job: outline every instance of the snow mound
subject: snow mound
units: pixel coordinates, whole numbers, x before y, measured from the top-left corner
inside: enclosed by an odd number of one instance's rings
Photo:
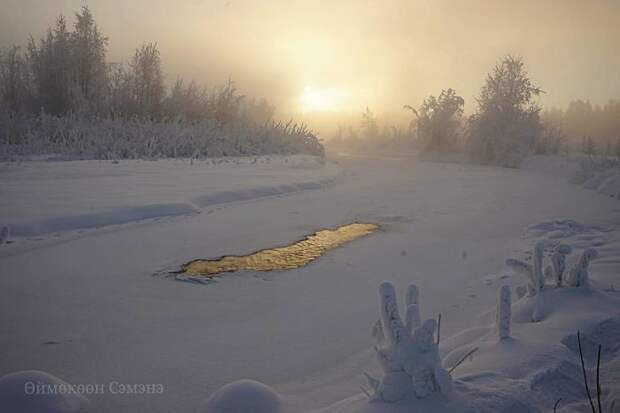
[[[205,413],[274,413],[281,411],[282,402],[280,396],[270,387],[257,381],[247,379],[243,379],[231,383],[224,386],[218,390],[209,398]]]
[[[40,371],[28,370],[8,374],[0,378],[0,405],[3,411],[14,413],[87,413],[90,408],[90,403],[86,398],[78,394],[65,391],[62,395],[60,391],[54,392],[46,390],[51,387],[58,389],[70,389],[70,385],[62,380],[50,374]]]
[[[192,202],[202,208],[225,203],[252,200],[266,197],[289,194],[304,191],[321,189],[333,183],[335,179],[329,178],[317,181],[302,182],[282,185],[278,186],[268,186],[242,190],[232,191],[220,191],[195,197]]]
[[[616,168],[612,168],[610,169],[596,174],[583,183],[584,188],[593,190],[612,197],[620,197],[620,169]]]
[[[557,219],[546,221],[527,227],[524,235],[529,238],[537,237],[545,237],[551,239],[565,238],[583,234],[591,234],[603,231],[600,227],[588,225],[584,225],[572,219]]]

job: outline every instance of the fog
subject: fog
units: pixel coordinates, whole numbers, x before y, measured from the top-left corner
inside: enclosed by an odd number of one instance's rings
[[[262,0],[188,0],[181,2],[158,0],[119,1],[115,0],[2,0],[0,19],[0,45],[25,44],[30,33],[38,39],[53,22],[53,17],[63,13],[72,24],[73,13],[85,4],[90,7],[100,28],[109,38],[109,61],[127,61],[136,47],[147,41],[158,42],[168,83],[173,82],[177,75],[212,85],[219,84],[231,76],[243,93],[268,99],[276,105],[278,115],[302,117],[321,125],[359,114],[367,105],[382,118],[403,116],[403,104],[419,105],[423,98],[452,86],[465,100],[465,112],[473,111],[477,95],[487,73],[504,54],[511,53],[523,57],[532,79],[546,91],[541,100],[544,106],[565,106],[570,100],[580,98],[602,103],[620,95],[620,55],[617,51],[620,34],[620,2],[616,1],[484,1],[373,1],[343,0],[335,2]]]

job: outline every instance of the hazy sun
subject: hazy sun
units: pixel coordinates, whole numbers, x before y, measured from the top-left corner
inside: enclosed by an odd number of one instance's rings
[[[309,86],[305,86],[304,91],[301,97],[301,106],[303,111],[328,111],[341,109],[345,98],[345,93],[341,89],[333,88],[320,89]]]

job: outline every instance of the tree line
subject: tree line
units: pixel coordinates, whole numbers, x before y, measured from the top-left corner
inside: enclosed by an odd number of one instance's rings
[[[254,128],[259,135],[270,141],[261,147],[254,142],[252,148],[244,147],[244,142],[237,142],[234,147],[227,143],[229,154],[243,154],[266,150],[280,152],[303,151],[321,155],[324,149],[314,134],[305,125],[283,124],[274,121],[275,107],[263,98],[259,100],[242,95],[231,80],[224,85],[210,89],[204,86],[178,78],[169,89],[166,85],[161,56],[157,43],[145,43],[136,49],[126,65],[107,61],[108,39],[100,30],[89,8],[85,6],[75,15],[74,24],[70,28],[66,19],[61,15],[39,40],[31,36],[26,47],[14,46],[0,52],[0,140],[13,145],[29,143],[23,131],[44,123],[43,118],[50,122],[50,117],[66,118],[55,123],[70,128],[70,119],[103,119],[134,124],[148,123],[151,129],[157,124],[178,123],[206,123],[201,130],[209,132],[210,136],[202,137],[203,145],[208,138],[214,145],[216,132],[220,135],[234,134],[234,129],[248,130]],[[192,142],[188,142],[187,148],[195,146]],[[29,128],[20,123],[30,122]],[[41,132],[41,139],[45,139],[45,133]]]
[[[414,142],[419,152],[440,154],[465,153],[475,163],[515,167],[529,154],[558,154],[573,151],[611,156],[620,156],[620,102],[612,100],[603,106],[593,106],[587,101],[572,101],[565,111],[557,109],[543,111],[536,98],[545,92],[531,80],[522,58],[508,55],[499,61],[487,76],[479,94],[476,99],[477,108],[471,116],[465,117],[463,111],[465,101],[453,88],[442,90],[439,95],[427,97],[417,108],[407,104],[403,108],[412,114],[411,122],[406,130],[385,126],[381,132],[376,118],[368,107],[362,115],[359,134],[354,128],[339,127],[333,142],[337,144],[372,149],[378,148],[372,144],[400,146]]]
[[[565,109],[553,108],[547,110],[542,113],[542,120],[547,124],[562,131],[568,142],[575,150],[579,150],[585,153],[620,157],[620,100],[610,100],[603,105],[592,104],[589,100],[572,100]]]

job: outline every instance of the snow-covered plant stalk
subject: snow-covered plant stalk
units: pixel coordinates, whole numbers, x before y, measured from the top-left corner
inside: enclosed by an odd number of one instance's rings
[[[534,305],[532,313],[532,322],[539,322],[543,320],[544,318],[543,296],[543,292],[539,292],[533,299],[534,299]]]
[[[395,291],[392,284],[386,282],[381,284],[379,289],[381,320],[373,329],[373,335],[377,340],[378,344],[375,348],[378,360],[385,375],[380,380],[366,374],[367,381],[370,388],[369,394],[372,401],[381,401],[392,402],[404,399],[410,395],[420,398],[425,397],[433,392],[450,393],[452,388],[452,381],[450,375],[441,365],[438,346],[433,338],[437,326],[435,319],[427,319],[420,327],[415,318],[419,317],[418,306],[419,295],[416,286],[410,286],[406,296],[408,318],[407,327],[402,321],[399,314]],[[412,331],[407,328],[417,325]]]
[[[496,318],[496,325],[499,339],[502,340],[510,338],[511,328],[511,318],[512,314],[511,307],[511,290],[508,285],[504,285],[499,291]]]
[[[589,274],[588,269],[590,262],[598,257],[598,251],[593,248],[587,248],[582,254],[579,260],[576,264],[570,271],[567,281],[568,285],[572,287],[577,287],[584,286],[588,285],[589,281]]]
[[[419,290],[415,284],[410,284],[407,289],[405,302],[406,308],[406,325],[407,331],[411,334],[420,326],[421,322],[420,312],[419,305]]]
[[[536,283],[534,279],[534,273],[532,265],[528,263],[524,262],[520,260],[510,258],[506,260],[506,265],[512,269],[513,271],[526,277],[528,282],[527,287],[528,296],[535,296],[537,291],[535,287]]]
[[[572,248],[570,246],[563,244],[559,244],[556,248],[551,258],[553,271],[552,272],[557,287],[561,287],[563,283],[563,275],[566,269],[566,256],[572,252]]]
[[[534,273],[533,280],[534,278],[534,285],[537,291],[541,291],[544,287],[545,281],[543,271],[544,245],[544,241],[540,241],[535,244],[533,261],[534,263],[533,267]]]
[[[540,241],[536,243],[534,250],[534,258],[533,256],[534,265],[515,259],[506,259],[506,265],[516,272],[526,277],[528,281],[527,287],[528,289],[528,296],[533,296],[539,293],[544,287],[545,280],[544,278],[543,269],[544,241]]]

